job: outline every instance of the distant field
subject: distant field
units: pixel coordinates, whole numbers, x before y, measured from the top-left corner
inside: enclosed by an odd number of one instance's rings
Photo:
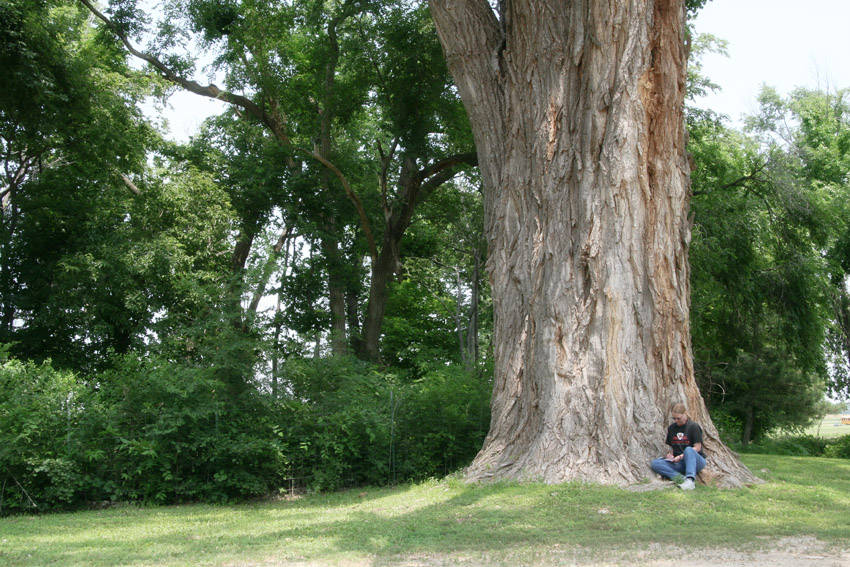
[[[818,436],[822,438],[832,438],[850,434],[850,425],[842,425],[841,420],[841,415],[835,414],[825,416],[819,425],[817,424],[806,430],[807,434]]]

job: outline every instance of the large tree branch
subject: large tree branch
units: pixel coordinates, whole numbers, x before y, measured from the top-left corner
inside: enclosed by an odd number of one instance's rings
[[[374,262],[377,258],[377,250],[374,238],[366,212],[362,202],[353,190],[342,172],[331,162],[317,153],[298,148],[298,150],[308,154],[321,163],[337,176],[346,194],[355,206],[363,229],[369,245],[371,258]]]
[[[389,152],[385,153],[379,139],[377,146],[379,152],[381,164],[381,170],[379,180],[381,188],[381,199],[385,220],[388,221],[392,215],[392,208],[388,196],[388,171],[399,142],[399,138],[395,137],[392,142]]]
[[[735,180],[716,188],[716,190],[721,191],[734,188],[746,188],[750,182],[757,182],[763,180],[761,173],[765,170],[769,163],[769,161],[765,161],[753,170],[753,172],[742,176]],[[711,191],[694,191],[692,196],[701,196],[709,193]]]
[[[478,162],[477,154],[473,152],[467,153],[455,154],[445,158],[421,170],[419,174],[420,179],[426,180],[440,173],[449,168],[462,164],[470,166],[476,166]]]
[[[492,83],[497,80],[500,53],[505,44],[505,33],[494,11],[486,0],[429,0],[430,10],[450,68],[466,101],[467,97],[476,98],[483,95],[479,91],[482,80]]]
[[[457,175],[459,165],[477,165],[477,155],[473,153],[466,153],[453,155],[415,172],[408,171],[414,166],[412,160],[403,167],[400,181],[401,187],[400,201],[402,206],[387,217],[387,233],[384,238],[393,233],[398,241],[401,236],[410,224],[414,209],[429,197],[432,192]]]
[[[469,118],[478,150],[481,156],[488,156],[480,163],[485,186],[499,186],[498,175],[499,170],[493,156],[502,155],[502,148],[493,147],[506,139],[504,117],[506,110],[504,89],[506,78],[505,55],[510,49],[510,0],[502,0],[503,18],[501,23],[487,0],[429,0],[430,9],[443,49],[448,66],[457,86]]]
[[[267,261],[262,273],[262,277],[254,293],[248,308],[249,312],[256,314],[260,302],[265,293],[266,287],[271,276],[274,265],[282,250],[287,239],[291,237],[293,231],[291,226],[285,226]]]
[[[462,165],[475,166],[478,162],[476,153],[467,153],[463,154],[456,154],[433,164],[423,169],[420,173],[420,179],[424,180],[411,206],[415,206],[429,197],[433,191],[452,178],[458,173],[457,166]]]
[[[126,174],[122,173],[118,173],[125,184],[130,190],[133,193],[138,196],[141,196],[141,191]]]
[[[5,162],[6,179],[4,181],[4,186],[0,186],[0,198],[2,198],[5,203],[7,197],[15,188],[19,186],[23,179],[30,170],[31,160],[28,158],[22,158],[17,169],[13,171],[10,167],[11,160],[7,158]]]
[[[175,72],[156,57],[138,50],[124,33],[106,16],[102,13],[88,0],[79,0],[115,34],[131,54],[138,58],[147,62],[159,71],[164,78],[188,91],[198,95],[223,101],[227,103],[241,107],[270,128],[277,139],[288,145],[292,145],[278,117],[268,113],[258,105],[248,98],[231,92],[222,90],[214,84],[204,86],[194,81],[181,76]]]
[[[337,28],[350,14],[351,4],[347,4],[340,15],[331,19],[327,26],[329,55],[329,59],[325,69],[324,96],[321,112],[320,131],[320,147],[311,153],[312,157],[321,163],[338,178],[348,198],[354,205],[359,217],[361,226],[368,243],[371,258],[374,263],[377,259],[377,248],[369,220],[362,202],[353,190],[343,174],[328,158],[331,152],[332,140],[331,128],[333,118],[332,105],[335,87],[335,81],[339,56],[339,44],[337,34]]]
[[[271,130],[276,139],[294,151],[305,154],[320,162],[332,172],[340,181],[347,196],[355,206],[368,242],[373,262],[377,257],[376,247],[370,224],[361,201],[351,188],[343,173],[325,157],[318,152],[308,150],[296,146],[287,135],[284,126],[285,122],[280,115],[276,101],[269,102],[273,112],[268,112],[249,98],[223,90],[213,84],[205,86],[179,75],[156,57],[138,50],[124,33],[106,16],[102,13],[88,0],[79,0],[115,34],[131,54],[140,59],[147,62],[160,72],[164,78],[188,91],[198,95],[219,100],[242,108],[257,119]]]

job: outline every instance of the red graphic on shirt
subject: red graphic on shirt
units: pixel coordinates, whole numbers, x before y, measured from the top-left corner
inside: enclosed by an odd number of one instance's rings
[[[677,433],[673,442],[676,445],[683,445],[681,444],[689,445],[689,439],[685,435],[683,432],[678,432],[680,433]]]

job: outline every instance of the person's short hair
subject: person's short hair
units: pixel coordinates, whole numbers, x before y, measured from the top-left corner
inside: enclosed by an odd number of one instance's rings
[[[682,403],[675,403],[671,409],[671,413],[678,415],[683,415],[687,414],[686,406]]]

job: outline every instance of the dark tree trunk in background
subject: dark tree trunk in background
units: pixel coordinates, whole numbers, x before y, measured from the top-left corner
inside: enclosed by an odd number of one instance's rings
[[[384,206],[385,226],[381,249],[372,267],[369,298],[362,333],[362,357],[377,363],[380,358],[380,341],[382,325],[389,293],[389,283],[398,270],[401,242],[412,221],[415,208],[427,199],[432,193],[454,177],[462,167],[475,163],[475,156],[471,154],[457,154],[444,159],[420,170],[412,159],[404,159],[400,176],[397,202],[392,206],[385,200]]]

